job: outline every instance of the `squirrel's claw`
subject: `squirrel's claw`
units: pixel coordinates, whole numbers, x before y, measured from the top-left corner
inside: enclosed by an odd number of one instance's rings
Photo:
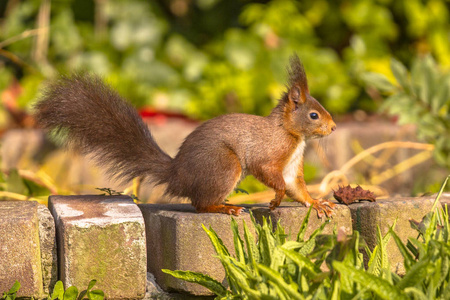
[[[200,213],[221,213],[231,215],[239,216],[244,207],[235,206],[229,205],[225,205],[221,204],[223,205],[214,205],[202,208],[197,208],[197,212]]]
[[[232,208],[231,208],[225,213],[230,214],[237,216],[239,216],[241,212],[243,209],[243,207],[240,207],[232,206]]]
[[[334,209],[336,205],[336,204],[326,200],[314,200],[313,204],[312,202],[313,207],[317,212],[319,218],[322,218],[325,214],[329,219],[334,213],[333,209]]]
[[[270,210],[274,210],[275,208],[279,206],[281,201],[279,201],[276,199],[273,200],[272,199],[269,205]]]

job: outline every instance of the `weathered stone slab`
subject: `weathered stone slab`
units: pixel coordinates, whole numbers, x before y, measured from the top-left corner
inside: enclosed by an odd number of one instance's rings
[[[446,204],[447,206],[447,208],[450,213],[450,193],[448,192],[442,194],[439,200],[441,204],[443,209],[445,209]],[[438,195],[436,194],[433,196],[435,197]]]
[[[431,211],[435,197],[400,197],[398,198],[382,199],[375,202],[362,202],[353,204],[349,206],[352,214],[353,222],[353,230],[359,231],[362,237],[366,242],[370,249],[374,248],[377,242],[377,227],[379,225],[382,235],[385,235],[397,219],[396,225],[394,230],[405,244],[409,237],[417,237],[417,231],[411,228],[409,220],[412,219],[419,221],[424,217],[424,215]],[[389,260],[393,271],[403,275],[405,271],[403,264],[403,259],[392,237],[387,246],[387,251],[389,255]]]
[[[88,195],[86,196],[50,196],[49,201],[49,207],[56,221],[59,267],[60,278],[66,287],[74,284],[80,289],[85,289],[92,278],[97,280],[96,288],[102,289],[108,299],[139,299],[144,297],[146,285],[146,257],[144,223],[141,212],[131,198],[126,196],[106,196]]]
[[[36,202],[20,201],[1,201],[0,202],[0,293],[9,290],[17,279],[20,282],[21,286],[17,296],[40,298],[44,297],[43,282],[41,267],[41,260],[39,234],[39,223]]]
[[[261,223],[264,216],[267,220],[270,216],[273,228],[276,229],[277,224],[280,220],[280,223],[284,228],[290,239],[295,240],[300,229],[301,224],[306,216],[309,209],[300,203],[292,202],[282,202],[280,206],[273,210],[270,210],[267,205],[263,205],[253,206],[252,211],[257,222]],[[325,234],[332,234],[335,227],[339,229],[342,228],[346,234],[352,234],[352,223],[350,211],[347,206],[337,204],[334,210],[334,214],[331,219],[323,218],[318,218],[316,211],[314,209],[311,213],[305,237],[309,237],[315,230],[321,226],[323,222],[330,222],[325,227],[322,233]]]
[[[139,204],[145,220],[147,239],[148,263],[148,271],[154,275],[158,284],[166,291],[182,292],[197,295],[210,295],[210,291],[198,285],[182,281],[162,272],[161,269],[180,270],[188,270],[208,274],[220,282],[225,283],[225,273],[219,260],[215,256],[216,254],[210,240],[201,225],[204,224],[207,228],[211,227],[219,236],[230,252],[234,253],[233,235],[231,229],[231,217],[223,214],[198,214],[190,204],[168,204],[164,205],[152,204]],[[240,216],[234,217],[241,228],[242,234],[242,222],[244,219],[250,230],[254,231],[249,213],[242,212]]]
[[[57,249],[56,242],[55,223],[53,217],[48,208],[44,205],[40,204],[37,206],[37,210],[39,222],[39,234],[41,258],[41,266],[43,279],[43,283],[44,293],[48,294],[51,292],[49,289],[54,287],[58,277],[57,270]]]

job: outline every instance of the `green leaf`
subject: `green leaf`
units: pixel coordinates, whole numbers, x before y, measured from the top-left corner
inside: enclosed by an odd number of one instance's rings
[[[235,253],[237,258],[240,262],[245,264],[247,259],[246,255],[244,251],[244,243],[240,237],[239,232],[238,224],[234,218],[231,218],[231,227],[233,234]]]
[[[243,223],[244,233],[244,237],[247,247],[247,252],[249,261],[256,273],[257,271],[256,264],[260,262],[260,255],[256,244],[255,239],[251,233],[250,232],[248,227],[245,222],[244,220]]]
[[[410,299],[427,300],[429,299],[422,291],[414,287],[410,287],[405,289],[405,294],[409,296]]]
[[[393,58],[391,58],[391,69],[397,81],[404,90],[408,90],[410,85],[408,76],[408,72],[404,65],[400,62],[397,60]]]
[[[435,94],[432,100],[431,104],[432,112],[437,115],[440,110],[445,104],[450,102],[450,76],[446,76],[442,78],[441,77],[441,81],[439,85],[439,88]]]
[[[267,222],[264,222],[260,234],[259,238],[260,248],[260,252],[263,264],[267,266],[271,265],[272,258],[272,254],[275,248],[275,240],[269,227]]]
[[[276,247],[273,251],[272,253],[272,257],[270,267],[271,268],[274,270],[279,270],[280,267],[285,264],[286,256],[284,252],[278,247]],[[282,272],[281,269],[280,271]]]
[[[436,64],[434,60],[431,55],[427,55],[423,60],[422,69],[423,75],[421,85],[422,83],[422,90],[421,97],[424,102],[428,104],[432,104],[431,103],[433,97],[432,97],[435,91],[435,86],[437,74],[436,73]]]
[[[328,219],[321,224],[321,226],[314,231],[304,245],[300,248],[299,252],[304,255],[310,254],[313,251],[316,244],[316,236],[322,233],[322,232],[326,225],[327,225],[330,223]]]
[[[251,272],[246,269],[244,264],[241,263],[230,256],[220,256],[220,260],[221,260],[224,267],[227,275],[227,279],[231,289],[235,293],[240,293],[247,288],[250,288],[248,283],[247,278],[252,278]]]
[[[275,291],[277,298],[277,299],[282,300],[286,300],[290,299],[288,295],[280,286],[276,285],[272,285]]]
[[[190,282],[199,284],[203,286],[211,291],[218,296],[224,297],[227,293],[227,289],[220,283],[214,279],[207,275],[201,273],[188,271],[173,271],[166,269],[162,269],[162,272],[172,275],[176,278],[184,280]]]
[[[448,280],[448,277],[450,269],[450,264],[449,253],[445,253],[447,254],[442,255],[442,265],[440,270],[440,274],[439,278],[440,278],[439,282],[436,287],[440,287],[444,282]]]
[[[308,227],[309,219],[311,214],[312,208],[312,206],[311,205],[306,215],[301,224],[300,229],[297,236],[297,242],[300,242],[304,241],[304,237],[306,232],[306,230]]]
[[[15,282],[8,292],[8,294],[12,294],[17,292],[20,289],[21,285],[17,280]]]
[[[418,262],[411,267],[410,269],[401,280],[397,283],[396,287],[402,290],[408,287],[413,287],[420,282],[425,280],[430,272],[428,271],[430,262],[429,259],[423,259]],[[440,272],[436,270],[438,273]]]
[[[433,212],[431,216],[431,219],[429,223],[426,228],[425,234],[423,235],[425,243],[426,244],[428,244],[436,231],[437,221],[436,219],[437,217],[436,213]]]
[[[408,300],[408,298],[401,290],[384,279],[374,275],[368,273],[362,270],[357,269],[352,266],[346,265],[343,263],[338,261],[334,261],[333,266],[341,275],[351,279],[353,281],[362,285],[366,288],[369,289],[375,293],[380,297],[384,299],[389,299]]]
[[[415,261],[413,257],[410,252],[405,245],[401,240],[399,236],[391,229],[390,228],[390,233],[396,243],[399,250],[402,255],[404,260],[404,264],[406,271],[408,271],[411,265],[415,263]]]
[[[298,265],[301,271],[304,267],[308,274],[309,274],[314,277],[317,276],[320,271],[319,267],[316,266],[310,259],[303,255],[293,250],[284,249],[283,247],[279,248],[285,253],[287,257],[288,257]]]
[[[285,232],[284,228],[281,224],[280,219],[277,223],[276,229],[274,233],[276,241],[277,244],[280,245],[284,244],[286,242],[286,238],[287,236]]]
[[[70,286],[64,293],[64,295],[63,300],[76,300],[78,295],[78,289],[74,286]]]
[[[272,284],[277,285],[289,295],[290,299],[303,299],[302,295],[298,292],[298,287],[296,288],[295,289],[296,285],[295,283],[288,284],[279,273],[261,264],[258,264],[258,268],[260,272],[270,279],[271,283]]]
[[[54,287],[51,299],[53,300],[58,298],[59,300],[63,300],[64,296],[64,286],[62,282],[63,281],[57,281]]]
[[[389,230],[384,237],[382,237],[381,230],[377,224],[377,233],[379,241],[380,249],[381,266],[381,270],[390,270],[390,266],[388,257],[387,250],[386,248],[391,236],[389,232]],[[389,228],[391,229],[392,229],[392,231],[396,224],[397,220],[395,220],[393,225]],[[390,271],[388,271],[387,274],[390,275]]]
[[[16,193],[28,196],[29,194],[29,190],[24,181],[20,176],[17,170],[16,169],[12,169],[9,174],[6,180],[6,185],[5,190],[6,190],[10,192]]]
[[[91,290],[93,291],[89,291],[87,294],[89,300],[103,300],[105,297],[104,292],[101,290]]]
[[[426,255],[426,246],[421,242],[417,239],[413,238],[408,238],[407,246],[408,248],[416,258],[421,258],[425,253]]]
[[[88,285],[87,291],[90,291],[96,283],[97,281],[94,279],[95,280],[91,280]]]
[[[306,243],[302,242],[291,241],[287,241],[281,245],[285,249],[293,250],[294,249],[299,249]]]
[[[395,86],[389,81],[385,75],[378,73],[367,72],[362,75],[362,79],[369,85],[371,85],[382,92],[391,92],[395,90]]]
[[[202,227],[207,234],[211,241],[214,247],[216,252],[219,256],[222,255],[230,255],[228,250],[221,239],[219,238],[217,234],[212,228],[208,229],[202,224]]]

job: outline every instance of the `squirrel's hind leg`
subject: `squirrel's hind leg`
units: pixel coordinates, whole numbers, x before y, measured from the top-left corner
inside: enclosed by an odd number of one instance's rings
[[[229,194],[233,191],[241,178],[242,170],[241,166],[237,157],[227,149],[223,149],[222,156],[217,155],[215,158],[215,167],[211,170],[214,174],[209,177],[205,177],[204,180],[197,182],[195,194],[191,197],[192,204],[196,209],[198,213],[220,213],[238,216],[244,207],[242,207],[224,204],[224,201]]]

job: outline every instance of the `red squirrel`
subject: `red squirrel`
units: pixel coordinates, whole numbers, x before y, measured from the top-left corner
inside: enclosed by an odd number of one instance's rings
[[[36,105],[34,114],[37,121],[44,129],[64,136],[67,145],[83,154],[91,154],[98,165],[104,167],[109,175],[124,182],[139,176],[157,185],[164,184],[166,195],[189,198],[198,213],[221,213],[239,215],[243,207],[224,204],[225,199],[243,178],[250,174],[275,191],[275,199],[270,202],[270,210],[278,207],[285,194],[294,200],[316,209],[320,217],[324,215],[330,216],[335,204],[324,200],[313,200],[307,190],[303,173],[303,157],[306,140],[326,136],[337,128],[329,113],[310,95],[304,67],[296,54],[290,59],[288,88],[270,114],[266,117],[237,113],[224,115],[208,120],[195,129],[185,140],[174,158],[165,153],[154,140],[148,128],[133,107],[96,76],[79,74],[61,78],[49,85]]]

